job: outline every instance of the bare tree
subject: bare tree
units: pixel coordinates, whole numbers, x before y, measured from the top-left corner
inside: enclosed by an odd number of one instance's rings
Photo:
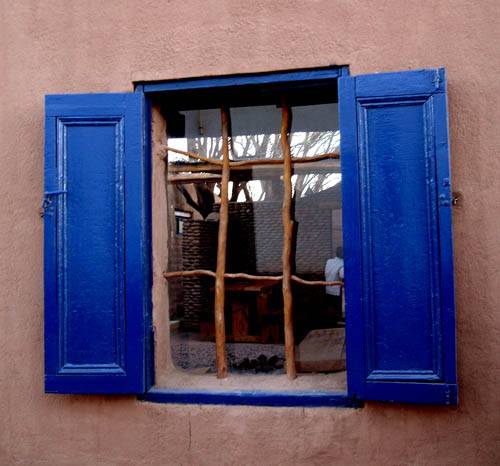
[[[232,156],[234,160],[238,160],[250,158],[276,158],[281,157],[280,148],[280,134],[255,134],[235,137],[231,139]],[[230,201],[235,202],[241,199],[241,192],[245,202],[280,200],[282,196],[282,181],[279,175],[252,180],[233,180]],[[291,148],[293,157],[306,157],[334,151],[338,149],[339,141],[339,132],[310,131],[291,134]],[[193,184],[194,188],[194,195],[182,184],[176,185],[188,204],[205,218],[212,212],[216,199],[215,190],[219,183],[211,182],[198,182]],[[294,197],[298,198],[322,191],[327,188],[329,173],[312,173],[295,174],[294,181]],[[220,137],[205,137],[201,136],[190,140],[189,150],[202,154],[206,157],[213,158],[220,158],[222,142]]]

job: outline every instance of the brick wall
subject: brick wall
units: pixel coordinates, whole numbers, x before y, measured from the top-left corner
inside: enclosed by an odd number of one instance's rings
[[[201,220],[188,220],[184,222],[184,230],[182,238],[182,258],[183,270],[202,269],[215,270],[217,245],[217,233],[218,223]],[[183,289],[183,313],[182,326],[183,330],[190,330],[194,331],[198,330],[201,315],[212,309],[212,304],[210,301],[210,287],[214,285],[214,280],[209,277],[182,277]]]
[[[242,272],[264,274],[281,274],[282,237],[281,202],[256,202],[254,203],[230,203],[227,254],[227,270],[231,272]],[[332,239],[332,210],[330,205],[323,205],[316,200],[302,199],[297,202],[295,208],[295,216],[297,232],[296,247],[296,273],[311,278],[322,279],[325,261],[334,255]],[[189,220],[184,223],[184,231],[182,242],[183,269],[188,270],[200,268],[214,270],[216,265],[217,235],[218,223],[199,220]],[[186,330],[197,330],[201,313],[208,312],[212,309],[210,289],[213,284],[213,279],[203,277],[183,278],[183,325]],[[219,205],[216,205],[214,210],[218,211]]]
[[[283,230],[281,214],[281,202],[257,202],[253,203],[229,203],[228,263],[228,270],[235,271],[247,271],[262,274],[273,274],[281,272],[281,262]],[[312,200],[299,200],[295,207],[296,237],[296,271],[300,274],[307,274],[322,275],[326,260],[332,256],[332,232],[331,207],[323,206]]]

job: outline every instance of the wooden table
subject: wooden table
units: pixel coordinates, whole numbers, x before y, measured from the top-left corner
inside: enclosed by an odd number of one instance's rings
[[[226,317],[230,319],[232,332],[226,336],[227,341],[240,342],[247,342],[278,343],[280,334],[279,321],[279,317],[282,313],[282,310],[272,310],[270,307],[270,298],[274,287],[279,286],[281,282],[275,282],[268,280],[227,280],[225,285],[226,297]],[[258,331],[252,334],[251,323],[253,322]]]

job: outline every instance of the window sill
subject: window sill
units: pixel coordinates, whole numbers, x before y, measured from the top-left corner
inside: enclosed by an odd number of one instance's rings
[[[362,402],[354,399],[344,392],[334,392],[262,391],[214,391],[156,388],[152,388],[146,393],[137,397],[143,401],[162,403],[183,404],[232,405],[249,406],[290,407],[325,407],[358,408],[362,407]]]

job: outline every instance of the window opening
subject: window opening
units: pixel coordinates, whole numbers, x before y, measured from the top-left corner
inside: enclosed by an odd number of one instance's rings
[[[229,328],[230,341],[251,343],[284,341],[284,368],[289,379],[294,379],[297,373],[295,337],[298,333],[307,346],[307,338],[296,327],[301,319],[294,318],[294,309],[299,302],[304,308],[315,305],[306,299],[300,300],[301,288],[322,289],[323,307],[332,319],[330,324],[341,318],[343,290],[340,179],[339,131],[332,131],[331,114],[328,104],[291,107],[283,94],[278,105],[234,107],[223,105],[218,108],[167,112],[165,116],[169,138],[159,149],[167,166],[166,175],[171,198],[179,198],[197,211],[189,216],[202,218],[207,238],[216,239],[217,249],[207,239],[203,253],[198,254],[200,267],[190,267],[185,260],[168,260],[179,267],[163,272],[176,297],[190,280],[196,289],[201,306],[205,308],[205,321],[200,323],[200,333],[209,338],[213,332],[217,378],[225,378],[228,373],[227,337]],[[260,273],[257,264],[250,265],[240,258],[237,264],[231,264],[230,250],[248,247],[230,222],[230,207],[249,201],[250,206],[267,197],[280,204],[280,219],[275,208],[272,224],[281,223],[281,270],[267,266],[266,273]],[[325,245],[329,252],[319,256],[323,262],[322,270],[302,268],[305,273],[299,273],[301,259],[310,255],[313,249],[321,249],[314,234],[298,227],[297,217],[315,204],[324,203],[330,215],[323,215],[330,232]],[[282,368],[281,356],[275,355],[259,355],[262,371]],[[312,346],[331,343],[331,325],[320,326]],[[232,362],[232,366],[251,369],[250,357],[241,359]],[[213,303],[213,330],[210,329],[211,306],[206,297]],[[300,361],[299,370],[307,369],[307,361]],[[297,128],[291,118],[295,115],[301,123]],[[267,254],[257,255],[254,250],[254,263]],[[177,213],[183,211],[176,205],[176,226],[179,220]],[[335,202],[327,201],[334,191]],[[190,298],[184,295],[184,306]],[[319,312],[312,307],[309,312]]]
[[[176,210],[175,213],[176,226],[175,229],[177,235],[182,235],[183,233],[183,222],[187,219],[193,218],[192,217],[192,213],[178,210]]]

